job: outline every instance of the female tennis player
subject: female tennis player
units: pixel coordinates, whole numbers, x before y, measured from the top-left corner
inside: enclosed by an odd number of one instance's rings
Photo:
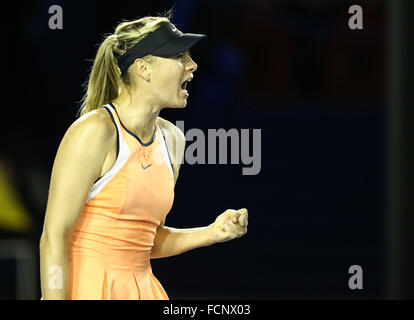
[[[42,299],[148,299],[170,299],[162,286],[152,273],[150,259],[176,255],[192,249],[230,240],[242,236],[247,232],[248,214],[246,209],[227,210],[221,214],[209,226],[186,229],[178,229],[164,226],[165,219],[173,203],[175,186],[184,152],[185,137],[181,131],[170,122],[158,116],[162,108],[181,108],[186,106],[188,97],[187,84],[193,77],[198,65],[189,56],[189,49],[205,36],[198,34],[183,34],[170,21],[170,17],[145,17],[140,19],[119,24],[114,33],[106,37],[98,50],[89,79],[88,86],[80,111],[81,116],[69,127],[59,146],[53,166],[43,231],[40,241],[40,259]]]

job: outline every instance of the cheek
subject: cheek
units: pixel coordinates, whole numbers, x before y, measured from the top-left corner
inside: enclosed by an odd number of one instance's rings
[[[159,90],[165,90],[163,91],[170,90],[176,90],[179,88],[181,79],[182,79],[182,75],[176,70],[166,70],[163,75],[162,75],[156,79],[156,85]]]
[[[168,63],[164,63],[162,66],[158,66],[153,75],[152,82],[152,86],[154,95],[158,96],[162,100],[166,100],[171,99],[172,95],[177,94],[180,88],[180,84],[182,79],[184,75],[184,69],[181,63],[174,61],[168,61]]]
[[[171,102],[175,101],[175,97],[178,93],[179,86],[175,80],[170,77],[166,76],[157,80],[157,83],[154,83],[152,87],[153,96],[157,98],[155,99],[160,103],[167,106]]]

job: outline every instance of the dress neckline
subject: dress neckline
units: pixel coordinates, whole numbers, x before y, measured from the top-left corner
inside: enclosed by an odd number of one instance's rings
[[[113,103],[112,102],[108,104],[114,109],[118,119],[122,127],[139,142],[142,146],[146,147],[151,145],[155,140],[156,136],[156,122],[154,125],[154,130],[152,138],[148,143],[144,143],[140,138],[128,129],[125,126],[122,122],[116,109]]]

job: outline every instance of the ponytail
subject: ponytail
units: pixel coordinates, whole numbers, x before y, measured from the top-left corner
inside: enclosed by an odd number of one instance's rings
[[[152,32],[164,23],[170,22],[172,12],[168,11],[165,17],[161,16],[151,17],[151,16],[132,21],[125,21],[119,24],[116,28],[115,33],[106,37],[98,49],[87,84],[87,89],[85,94],[81,101],[81,106],[78,112],[81,116],[106,104],[116,99],[121,92],[122,88],[128,88],[131,84],[129,74],[129,70],[121,75],[121,73],[117,65],[117,59],[129,49],[144,38],[148,33]],[[141,58],[148,62],[152,62],[151,55]]]
[[[79,112],[81,116],[106,104],[118,97],[119,92],[122,84],[121,79],[121,75],[115,60],[114,53],[114,49],[116,41],[116,35],[107,36],[98,49],[88,81],[86,94],[84,95]]]

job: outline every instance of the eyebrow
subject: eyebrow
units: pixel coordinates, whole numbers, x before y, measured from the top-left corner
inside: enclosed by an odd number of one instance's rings
[[[190,50],[189,49],[187,50],[177,54],[175,57],[177,57],[182,56],[186,54],[191,57]]]

